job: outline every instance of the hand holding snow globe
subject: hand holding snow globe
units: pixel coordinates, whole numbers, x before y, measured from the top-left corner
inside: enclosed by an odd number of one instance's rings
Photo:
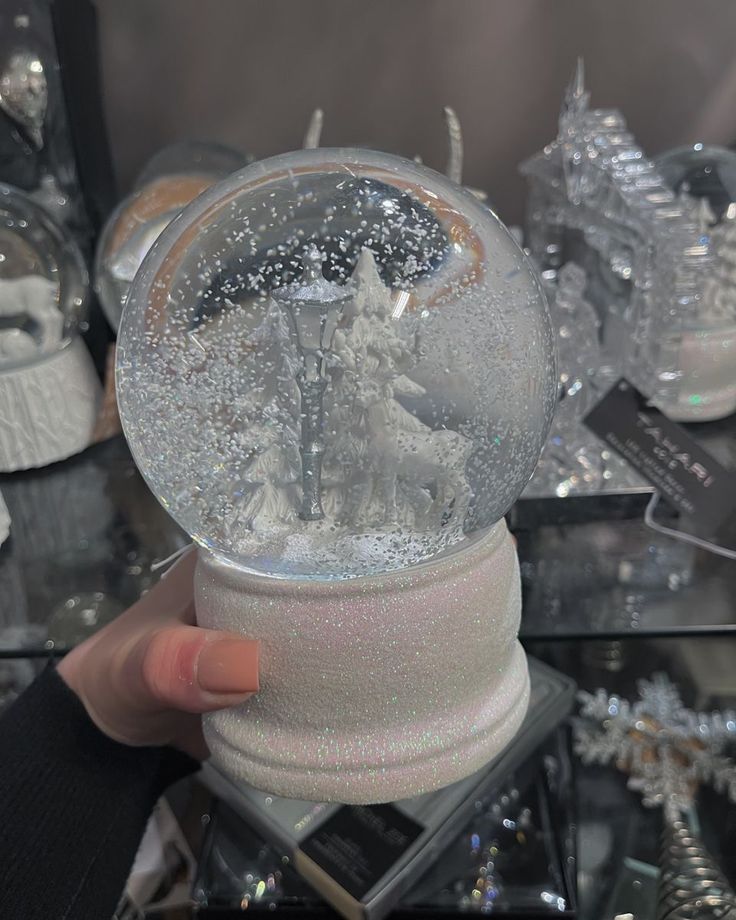
[[[556,390],[552,338],[543,293],[521,250],[496,218],[471,195],[436,173],[395,157],[366,151],[316,149],[264,160],[216,185],[185,210],[161,236],[133,283],[121,325],[118,354],[118,394],[124,426],[139,467],[164,505],[201,547],[196,582],[198,622],[262,640],[261,692],[240,708],[208,717],[205,729],[215,764],[230,774],[277,793],[321,800],[384,801],[432,789],[475,771],[513,737],[529,700],[526,661],[516,638],[520,606],[517,558],[502,518],[534,470],[549,424]]]

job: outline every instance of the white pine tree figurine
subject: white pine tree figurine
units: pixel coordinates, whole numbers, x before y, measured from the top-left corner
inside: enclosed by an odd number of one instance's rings
[[[237,507],[229,528],[233,534],[244,531],[273,532],[290,525],[295,518],[299,500],[297,484],[300,475],[298,414],[299,408],[299,394],[296,379],[300,363],[291,342],[291,331],[288,321],[276,303],[270,297],[264,320],[246,340],[254,349],[253,360],[258,362],[259,374],[266,382],[259,392],[252,390],[238,408],[243,425],[242,438],[245,449],[255,453],[243,474],[243,499]]]
[[[392,317],[393,301],[390,290],[382,281],[371,250],[362,250],[351,280],[355,288],[351,323],[335,333],[333,350],[338,365],[333,375],[333,388],[328,428],[332,436],[333,462],[345,471],[339,505],[342,518],[375,530],[398,527],[420,530],[438,522],[430,517],[432,511],[441,516],[451,504],[461,523],[470,496],[464,470],[470,443],[456,432],[434,431],[401,405],[396,396],[421,396],[425,390],[407,375],[416,361],[413,343],[401,337],[397,321]]]

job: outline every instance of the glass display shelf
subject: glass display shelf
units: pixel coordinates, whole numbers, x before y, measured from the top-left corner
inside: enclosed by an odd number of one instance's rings
[[[547,524],[518,534],[526,603],[522,630],[528,650],[591,690],[601,685],[631,697],[637,679],[663,669],[679,685],[688,704],[703,710],[734,705],[733,674],[736,564],[653,534],[636,517],[562,525]],[[0,705],[11,701],[43,666],[43,657],[59,654],[135,600],[157,578],[150,565],[176,551],[187,540],[166,515],[137,473],[123,439],[118,437],[53,467],[0,477],[0,486],[12,515],[11,537],[0,549],[0,659]],[[660,815],[644,809],[614,768],[584,768],[576,766],[576,782],[565,782],[575,793],[579,851],[577,915],[585,920],[613,917],[615,910],[636,908],[637,920],[653,919]],[[438,918],[481,910],[468,886],[477,866],[466,834],[432,867],[399,912],[407,917],[430,915]],[[723,800],[704,790],[697,808],[708,846],[734,881],[734,809],[723,809]],[[227,876],[217,877],[211,864],[200,862],[198,885],[209,879],[199,916],[243,916]],[[258,838],[243,831],[232,859],[268,861],[273,855]],[[555,818],[547,823],[541,852],[567,851],[561,842],[566,820]],[[534,828],[540,828],[538,789],[524,794],[518,785],[520,807],[530,807]],[[306,902],[284,898],[277,910],[311,915]],[[535,860],[532,874],[546,892],[557,892]],[[513,915],[513,904],[499,895],[495,915]],[[267,911],[270,900],[263,898],[248,909]],[[508,898],[515,886],[498,870]]]
[[[612,767],[584,767],[575,762],[572,783],[569,762],[560,773],[560,760],[547,754],[532,783],[520,789],[511,777],[507,790],[490,807],[484,808],[450,846],[443,850],[418,883],[389,915],[393,920],[431,917],[440,920],[469,915],[536,918],[577,916],[581,920],[611,920],[618,915],[631,913],[639,920],[653,920],[657,915],[657,894],[661,855],[662,814],[642,806],[639,795],[626,787],[626,777]],[[328,908],[283,858],[223,803],[215,800],[204,818],[207,824],[193,889],[194,917],[226,920],[250,913],[334,918],[338,916]],[[707,790],[698,796],[693,821],[709,852],[729,880],[734,878],[736,859],[732,845],[736,831],[736,809],[723,810],[723,798]],[[575,900],[565,901],[564,893],[573,891]]]
[[[627,787],[627,776],[613,766],[585,766],[574,756],[574,808],[576,827],[578,917],[582,920],[612,920],[616,915],[631,913],[639,920],[652,920],[660,915],[657,910],[657,889],[663,852],[662,843],[663,820],[660,809],[644,808],[640,794]],[[692,636],[680,634],[664,638],[639,635],[616,639],[592,639],[529,643],[530,651],[574,679],[580,688],[592,692],[600,687],[633,701],[638,697],[638,681],[664,672],[676,686],[685,705],[695,711],[732,710],[736,704],[733,662],[736,651],[736,636]],[[689,822],[732,887],[736,883],[736,807],[704,783],[695,792],[695,808],[690,811]],[[723,752],[732,756],[734,752],[728,748]]]
[[[135,601],[159,577],[151,567],[187,543],[187,537],[161,508],[135,467],[123,437],[117,437],[50,467],[0,476],[0,487],[11,516],[10,536],[0,548],[0,658],[55,656],[65,652]],[[524,596],[521,636],[524,640],[683,633],[728,633],[736,631],[736,564],[660,535],[646,528],[639,513],[632,518],[624,497],[620,507],[609,504],[606,518],[566,524],[547,523],[517,532]]]
[[[653,492],[649,487],[613,494],[594,494],[518,501],[509,515],[511,526],[517,536],[524,598],[521,632],[524,639],[553,639],[621,637],[634,634],[651,635],[730,633],[736,631],[736,562],[659,533],[644,525],[644,512]],[[736,470],[736,415],[719,421],[682,426],[727,469]],[[736,548],[736,528],[732,520],[717,535],[723,546]],[[688,526],[667,520],[668,508],[662,501],[655,517],[677,530]]]
[[[580,818],[577,830],[579,855],[578,876],[579,916],[584,920],[613,917],[630,913],[639,920],[652,920],[657,916],[658,886],[661,858],[662,817],[659,811],[643,807],[639,795],[626,787],[626,777],[611,768],[597,767],[577,767],[576,800]],[[732,845],[736,831],[736,813],[733,808],[724,811],[722,797],[705,790],[698,797],[696,809],[691,814],[689,824],[704,843],[712,858],[729,879],[733,881],[736,868]]]
[[[565,525],[545,525],[517,535],[523,587],[522,639],[605,638],[632,634],[665,635],[680,632],[692,634],[736,632],[736,563],[649,529],[641,519],[607,520]]]
[[[450,917],[470,914],[534,918],[575,916],[575,880],[574,817],[571,808],[569,733],[562,729],[519,771],[509,777],[505,791],[488,801],[477,802],[475,815],[461,833],[428,864],[426,873],[390,913],[391,918]],[[193,889],[198,918],[225,918],[242,916],[242,911],[267,914],[273,911],[330,917],[337,916],[299,876],[290,863],[222,802],[215,801],[208,823]]]
[[[132,604],[158,577],[150,566],[174,553],[187,539],[158,504],[136,470],[123,437],[116,437],[65,461],[40,469],[0,476],[0,488],[11,517],[10,536],[0,548],[0,658],[15,656],[35,657],[62,654]]]
[[[587,920],[612,920],[618,914],[633,913],[637,920],[656,920],[662,825],[661,812],[643,807],[640,795],[626,787],[627,777],[612,766],[583,766],[571,752],[569,731],[563,728],[543,754],[529,758],[520,772],[509,777],[504,793],[481,806],[460,835],[427,864],[423,879],[405,895],[390,916],[448,918],[471,914],[533,918],[559,914]],[[284,859],[221,801],[203,799],[204,787],[193,781],[195,803],[190,815],[194,850],[199,856],[191,894],[196,905],[191,917],[236,918],[244,913],[335,917]],[[664,639],[637,636],[615,641],[578,641],[534,643],[534,653],[574,678],[587,691],[602,686],[631,700],[637,696],[637,681],[662,671],[676,684],[686,705],[699,711],[732,708],[736,702],[732,664],[736,638],[677,636]],[[736,809],[708,787],[699,789],[692,819],[710,854],[732,885],[736,882]],[[488,898],[483,898],[485,885],[478,886],[487,850],[495,843],[497,851]],[[574,904],[555,900],[564,887],[576,894]],[[160,916],[152,904],[148,916]]]

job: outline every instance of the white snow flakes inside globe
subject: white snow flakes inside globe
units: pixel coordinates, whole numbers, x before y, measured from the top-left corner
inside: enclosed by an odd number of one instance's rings
[[[190,205],[161,236],[133,283],[121,324],[118,351],[118,393],[122,420],[137,463],[161,502],[194,539],[231,563],[260,574],[296,578],[340,578],[381,573],[426,562],[459,549],[488,531],[510,507],[532,474],[550,423],[555,391],[554,351],[544,296],[522,252],[495,216],[472,196],[435,172],[398,158],[366,151],[315,149],[264,160],[219,183]]]

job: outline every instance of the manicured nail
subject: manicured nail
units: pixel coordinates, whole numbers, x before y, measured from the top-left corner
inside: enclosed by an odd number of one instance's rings
[[[243,694],[256,692],[259,688],[258,663],[258,642],[253,640],[225,637],[208,642],[201,650],[197,665],[197,682],[202,690],[215,694]]]

